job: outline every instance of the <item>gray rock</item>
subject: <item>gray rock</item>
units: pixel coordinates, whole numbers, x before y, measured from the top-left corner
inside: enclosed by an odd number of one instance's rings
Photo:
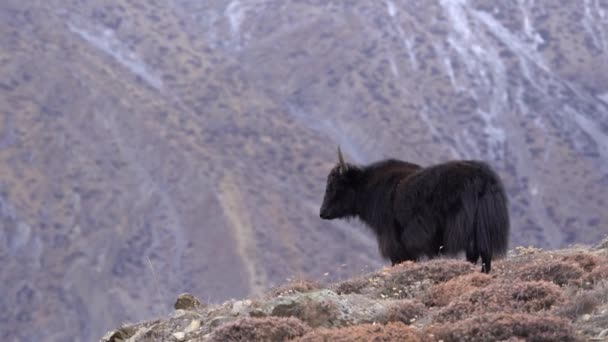
[[[178,296],[178,297],[174,305],[175,310],[181,309],[186,310],[193,310],[198,308],[201,307],[201,303],[197,298],[192,295],[188,293],[183,293]]]

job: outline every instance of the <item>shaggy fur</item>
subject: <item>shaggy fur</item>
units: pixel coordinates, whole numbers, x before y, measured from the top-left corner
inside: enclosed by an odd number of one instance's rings
[[[490,273],[492,257],[504,255],[507,250],[510,229],[506,195],[501,181],[498,176],[486,163],[479,161],[452,161],[424,168],[415,164],[393,159],[383,160],[367,166],[357,166],[345,163],[339,152],[339,162],[328,175],[326,190],[319,216],[327,220],[351,217],[358,217],[372,229],[377,237],[381,255],[395,264],[408,260],[416,261],[423,256],[433,258],[441,254],[451,256],[465,250],[467,260],[475,264],[481,256],[482,272]]]

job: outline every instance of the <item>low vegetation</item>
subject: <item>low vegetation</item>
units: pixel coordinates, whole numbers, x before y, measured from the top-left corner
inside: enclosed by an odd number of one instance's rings
[[[608,243],[596,248],[576,247],[552,251],[529,248],[515,248],[505,259],[497,260],[491,274],[480,273],[476,266],[464,260],[440,259],[416,263],[406,262],[334,284],[325,284],[299,279],[269,291],[262,296],[215,305],[202,303],[191,295],[183,294],[177,299],[175,312],[162,319],[126,325],[103,336],[103,342],[141,341],[453,341],[608,341]]]

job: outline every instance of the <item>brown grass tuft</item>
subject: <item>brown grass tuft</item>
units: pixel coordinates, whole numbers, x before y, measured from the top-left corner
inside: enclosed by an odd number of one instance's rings
[[[555,285],[547,282],[542,281],[538,282],[528,282],[500,283],[489,285],[483,288],[473,290],[457,299],[444,308],[435,316],[435,320],[439,322],[455,321],[460,320],[469,315],[473,314],[477,314],[501,312],[511,313],[518,312],[536,312],[549,309],[553,306],[564,301],[561,289]]]
[[[444,259],[440,258],[424,262],[399,264],[388,271],[387,283],[407,284],[428,279],[435,283],[445,282],[455,277],[470,273],[474,271],[473,265],[467,261],[452,259]]]
[[[585,291],[576,295],[571,299],[566,302],[566,303],[555,310],[556,314],[562,317],[565,317],[574,320],[580,316],[586,314],[590,314],[601,304],[601,300],[595,292]]]
[[[447,281],[458,276],[474,272],[474,267],[471,263],[461,260],[441,258],[423,262],[405,262],[392,267],[387,267],[380,271],[366,276],[345,281],[337,284],[332,287],[336,293],[341,294],[357,293],[360,294],[369,294],[374,297],[398,299],[411,298],[414,293],[420,293],[431,285]]]
[[[338,294],[362,293],[362,289],[366,288],[369,284],[369,279],[362,277],[350,279],[349,280],[343,281],[332,286],[331,289]]]
[[[517,278],[528,281],[538,281],[540,280],[549,281],[561,286],[566,285],[579,285],[582,283],[581,278],[583,276],[583,272],[582,268],[572,262],[568,262],[555,260],[549,260],[524,266],[518,270],[516,270]]]
[[[450,259],[435,259],[427,262],[411,263],[406,263],[398,265],[385,272],[378,274],[380,279],[377,283],[377,292],[379,297],[383,298],[404,299],[427,295],[432,285],[444,282],[456,277],[474,272],[473,265],[465,261]]]
[[[272,316],[285,317],[295,317],[305,322],[310,326],[314,328],[319,326],[330,327],[333,323],[338,322],[341,313],[335,302],[327,300],[318,301],[309,299],[302,299],[304,300],[275,306],[271,314]]]
[[[583,285],[587,288],[591,288],[604,281],[608,280],[608,264],[602,264],[597,267],[583,277]]]
[[[365,324],[336,329],[319,329],[311,332],[296,340],[299,342],[318,342],[332,341],[343,342],[392,341],[415,342],[422,342],[423,338],[420,332],[400,322],[393,322],[385,325],[379,324]]]
[[[302,336],[311,330],[310,328],[300,320],[293,318],[267,317],[265,318],[245,318],[222,325],[215,330],[213,334],[213,340],[224,341],[282,341]]]
[[[431,289],[428,297],[424,299],[425,304],[429,306],[443,306],[447,305],[455,299],[466,293],[470,292],[477,288],[481,288],[487,286],[492,281],[492,276],[482,273],[472,273],[453,278],[446,282],[435,285]]]
[[[296,279],[291,281],[284,285],[277,287],[273,289],[269,292],[268,296],[273,297],[291,295],[297,293],[304,293],[313,291],[322,288],[321,284],[317,282],[303,279]]]
[[[425,312],[425,306],[421,302],[413,300],[397,300],[390,305],[384,313],[377,318],[377,322],[385,324],[391,322],[401,322],[408,325],[413,323],[423,316]]]
[[[596,266],[606,262],[606,260],[594,255],[587,253],[577,253],[575,254],[569,255],[562,258],[562,261],[576,264],[580,267],[586,272],[591,272]]]
[[[433,325],[427,328],[427,333],[432,334],[438,340],[442,340],[446,342],[457,341],[468,341],[472,342],[481,341],[499,341],[503,340],[516,341],[522,338],[528,341],[536,341],[541,342],[548,341],[579,341],[569,321],[560,318],[541,316],[526,314],[501,314],[486,314],[465,320],[452,323]]]

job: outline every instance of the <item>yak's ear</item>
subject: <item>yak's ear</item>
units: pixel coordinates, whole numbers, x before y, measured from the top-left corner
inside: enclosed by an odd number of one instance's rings
[[[342,155],[341,150],[339,145],[338,148],[338,154],[339,164],[340,168],[339,169],[341,174],[347,170],[347,166]]]

